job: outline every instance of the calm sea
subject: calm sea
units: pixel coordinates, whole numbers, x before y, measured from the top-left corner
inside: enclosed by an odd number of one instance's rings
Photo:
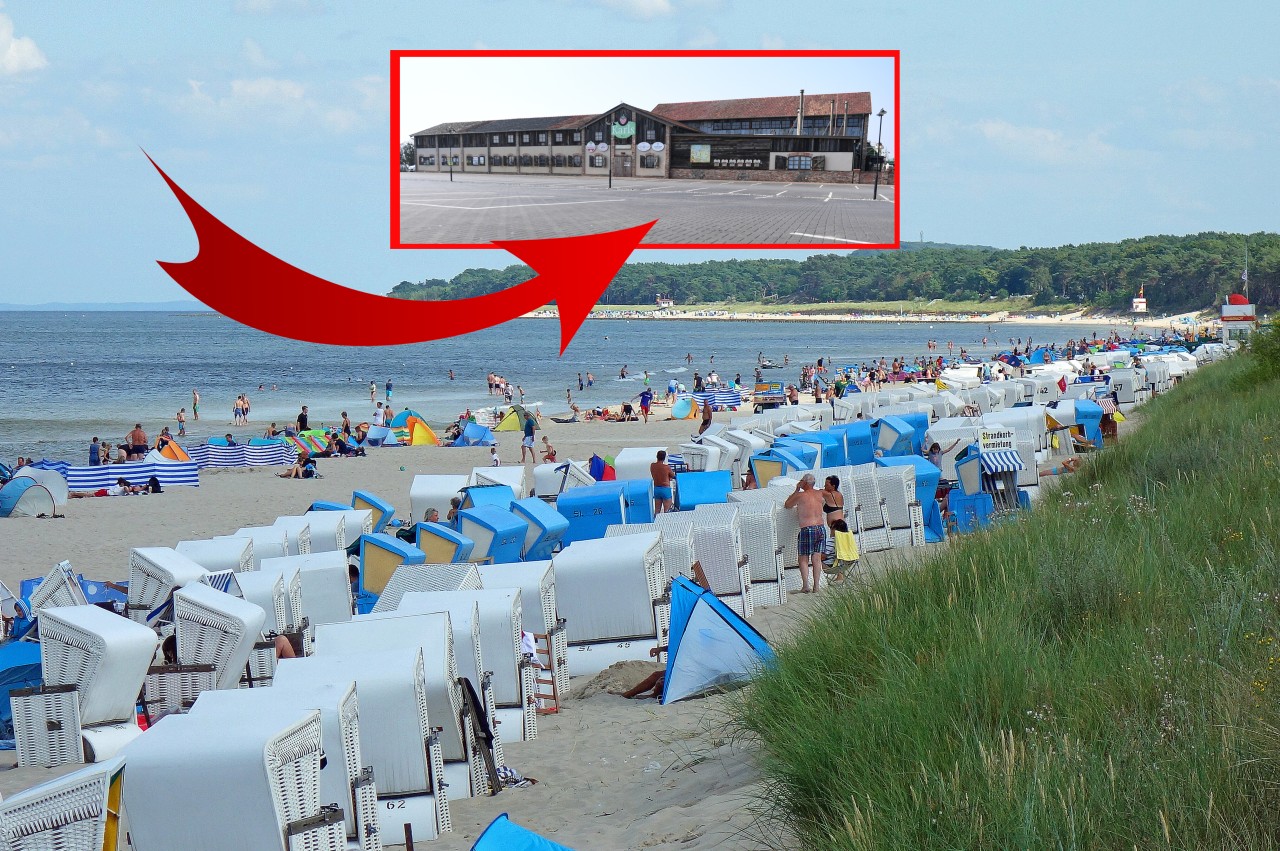
[[[0,312],[0,458],[9,464],[17,454],[84,462],[91,436],[119,443],[136,421],[152,436],[167,424],[176,432],[175,411],[186,406],[192,441],[232,431],[238,438],[259,436],[267,424],[291,422],[303,404],[309,405],[312,425],[336,423],[345,409],[355,423],[370,418],[369,382],[394,381],[394,409],[413,408],[435,423],[447,422],[463,410],[495,403],[486,391],[486,372],[496,371],[524,388],[527,404],[541,403],[544,414],[566,411],[565,390],[571,387],[576,402],[615,404],[640,392],[642,370],[653,372],[659,390],[672,375],[690,385],[694,369],[706,373],[714,353],[714,368],[725,378],[739,372],[749,382],[758,352],[779,362],[789,354],[791,368],[765,371],[772,379],[796,380],[799,364],[827,356],[839,365],[926,353],[926,340],[951,341],[979,354],[983,336],[989,337],[988,353],[1007,346],[1009,337],[1064,341],[1078,330],[1004,323],[819,323],[662,320],[588,320],[562,359],[558,353],[559,329],[555,320],[523,319],[458,338],[416,345],[369,348],[319,346],[271,336],[240,325],[214,313],[173,314],[149,312]],[[252,426],[232,428],[231,404],[239,393],[250,394]],[[201,391],[201,421],[191,422],[191,389]],[[595,373],[596,386],[578,392],[577,373]],[[623,365],[636,379],[618,380]]]

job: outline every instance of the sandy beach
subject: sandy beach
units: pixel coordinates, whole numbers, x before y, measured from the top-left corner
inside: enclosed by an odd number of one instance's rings
[[[493,798],[458,800],[452,807],[454,830],[428,847],[464,850],[496,815],[508,811],[514,820],[574,849],[691,848],[763,848],[768,837],[785,846],[751,808],[759,790],[748,743],[733,737],[726,722],[726,696],[695,700],[664,707],[653,701],[627,700],[607,692],[632,686],[654,668],[650,662],[632,662],[623,669],[573,681],[575,697],[564,702],[559,715],[542,717],[536,741],[504,743],[508,763],[522,774],[542,781],[533,787],[508,790]],[[8,556],[0,565],[0,579],[14,589],[22,579],[43,574],[64,558],[88,578],[126,580],[129,549],[140,546],[172,546],[179,540],[231,533],[241,526],[272,522],[277,515],[302,513],[316,499],[349,500],[352,489],[370,489],[394,503],[399,517],[409,513],[409,485],[416,473],[464,472],[487,463],[488,448],[403,447],[373,450],[367,458],[321,460],[322,480],[276,479],[274,468],[205,471],[199,488],[172,487],[160,495],[71,500],[64,519],[26,519],[4,522]],[[697,426],[691,421],[556,424],[544,419],[545,430],[562,459],[612,454],[626,445],[666,445],[675,452]],[[811,598],[793,595],[786,607],[759,610],[751,622],[769,638],[778,637],[806,610]],[[10,794],[48,776],[48,771],[0,769],[0,792]],[[505,464],[519,458],[519,435],[504,434],[499,449]],[[716,416],[726,422],[733,413]]]

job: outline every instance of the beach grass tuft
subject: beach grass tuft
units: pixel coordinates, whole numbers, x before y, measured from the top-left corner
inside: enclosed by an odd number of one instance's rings
[[[775,813],[807,848],[1270,849],[1280,845],[1280,552],[1280,380],[1262,380],[1253,354],[1200,370],[1179,387],[1144,406],[1139,426],[1117,446],[1091,457],[1080,472],[1054,483],[1033,512],[928,552],[919,563],[875,579],[859,590],[830,594],[779,650],[776,666],[735,699],[736,721],[759,740],[758,759]]]

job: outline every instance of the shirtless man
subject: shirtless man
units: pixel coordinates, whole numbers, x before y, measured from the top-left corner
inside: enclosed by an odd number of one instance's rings
[[[799,567],[802,585],[800,593],[817,592],[822,569],[822,559],[825,541],[825,530],[822,492],[815,488],[815,476],[811,473],[805,473],[795,490],[784,502],[784,508],[796,510],[800,528],[798,536]]]
[[[659,450],[656,457],[656,461],[651,464],[651,474],[654,485],[654,514],[658,514],[673,510],[673,500],[672,483],[674,475],[666,460],[667,454],[665,450]]]
[[[128,454],[128,460],[142,459],[148,453],[148,440],[145,432],[142,428],[141,423],[136,423],[134,429],[130,431],[126,437],[125,442],[129,447]]]
[[[199,408],[200,396],[197,389],[193,388],[192,392],[193,404],[192,402],[193,414],[193,421],[199,421]]]

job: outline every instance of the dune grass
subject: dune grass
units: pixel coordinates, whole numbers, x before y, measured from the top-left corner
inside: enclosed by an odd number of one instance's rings
[[[1248,355],[1208,368],[1144,408],[1140,427],[1056,487],[1033,512],[932,552],[916,569],[898,571],[855,593],[833,593],[779,653],[776,667],[737,699],[736,720],[757,739],[771,807],[808,848],[855,849],[997,848],[1124,849],[1266,849],[1280,847],[1280,601],[1280,381],[1260,381]]]

